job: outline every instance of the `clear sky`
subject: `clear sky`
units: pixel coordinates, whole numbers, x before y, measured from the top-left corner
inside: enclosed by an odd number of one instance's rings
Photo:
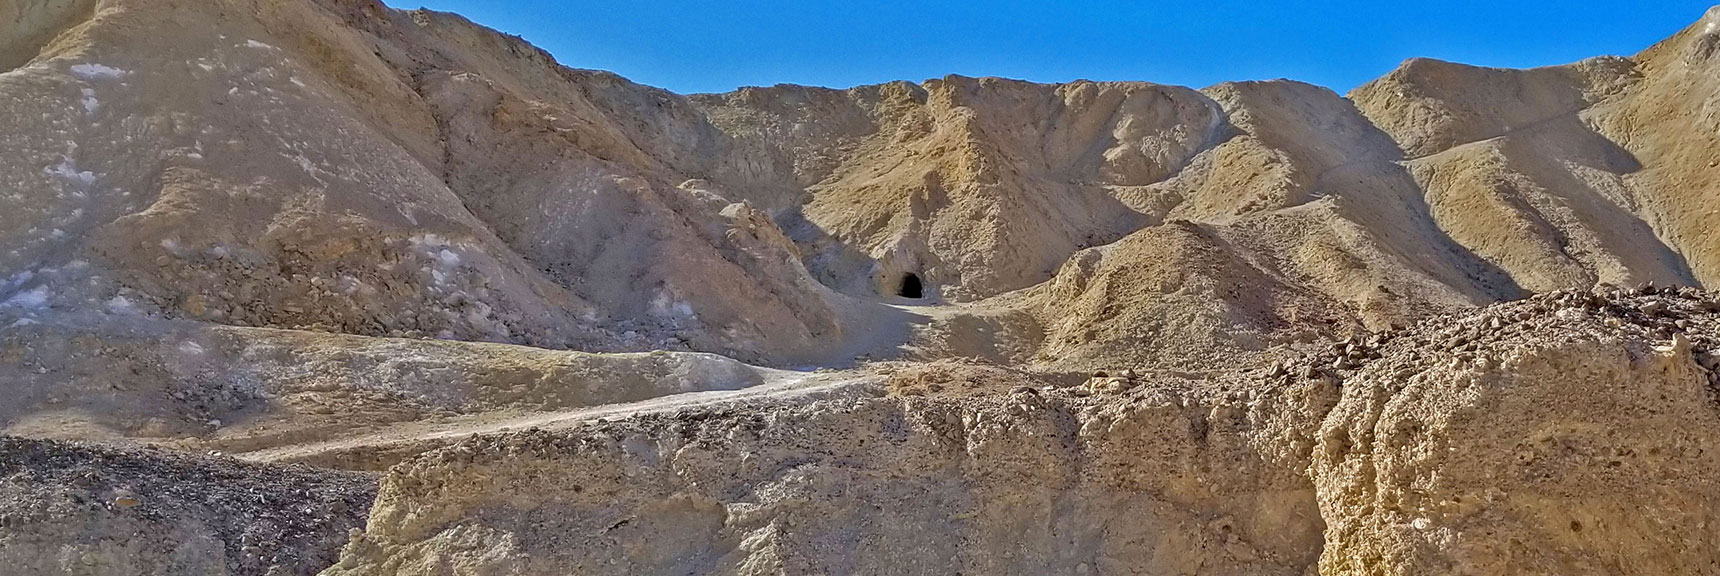
[[[728,91],[740,86],[786,83],[842,87],[896,80],[920,80],[952,74],[1007,77],[1047,82],[1076,80],[1140,80],[1200,87],[1227,80],[1292,78],[1344,91],[1389,71],[1407,57],[1422,56],[1489,66],[1526,67],[1564,63],[1602,54],[1630,55],[1697,21],[1714,0],[1279,1],[1199,0],[1168,1],[1022,0],[962,1],[861,0],[830,1],[732,0],[385,0],[392,6],[457,12],[481,24],[523,36],[571,67],[611,70],[636,81],[684,93]]]

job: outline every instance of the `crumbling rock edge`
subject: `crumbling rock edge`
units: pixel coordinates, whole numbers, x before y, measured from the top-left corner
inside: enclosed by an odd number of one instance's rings
[[[575,431],[482,436],[406,461],[386,476],[368,528],[325,574],[410,574],[442,570],[534,574],[1060,573],[1393,574],[1699,574],[1712,569],[1720,466],[1711,456],[1720,434],[1713,368],[1720,364],[1720,303],[1704,291],[1653,288],[1597,294],[1557,292],[1348,343],[1274,367],[1226,378],[1183,379],[1165,374],[1104,374],[1078,386],[1020,387],[1007,394],[875,398],[755,411],[689,412],[599,424]]]

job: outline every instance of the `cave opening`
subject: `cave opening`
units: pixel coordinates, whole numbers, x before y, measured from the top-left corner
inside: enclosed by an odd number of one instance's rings
[[[920,299],[924,297],[924,291],[922,282],[918,275],[911,273],[907,273],[902,278],[898,292],[898,296],[911,299]]]

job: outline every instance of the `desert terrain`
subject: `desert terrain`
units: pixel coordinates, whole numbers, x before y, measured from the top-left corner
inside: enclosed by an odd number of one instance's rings
[[[524,41],[445,12],[392,10],[375,0],[0,0],[0,523],[0,575],[214,574],[239,575],[863,574],[1720,575],[1720,291],[1720,138],[1720,6],[1645,52],[1522,71],[1415,59],[1347,94],[1289,80],[1182,87],[1140,82],[1039,83],[959,76],[840,89],[782,85],[686,96],[563,64]]]

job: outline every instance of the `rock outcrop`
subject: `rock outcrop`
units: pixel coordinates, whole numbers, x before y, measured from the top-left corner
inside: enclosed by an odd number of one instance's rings
[[[326,574],[505,573],[683,574],[1162,573],[1327,574],[1700,574],[1712,567],[1719,486],[1711,457],[1720,423],[1720,301],[1705,293],[1674,289],[1664,293],[1558,293],[1313,352],[1260,371],[1207,379],[1152,373],[1101,374],[1078,386],[1045,381],[1006,392],[901,396],[744,411],[688,412],[608,423],[568,432],[535,431],[474,438],[405,462],[386,477],[367,531]]]

